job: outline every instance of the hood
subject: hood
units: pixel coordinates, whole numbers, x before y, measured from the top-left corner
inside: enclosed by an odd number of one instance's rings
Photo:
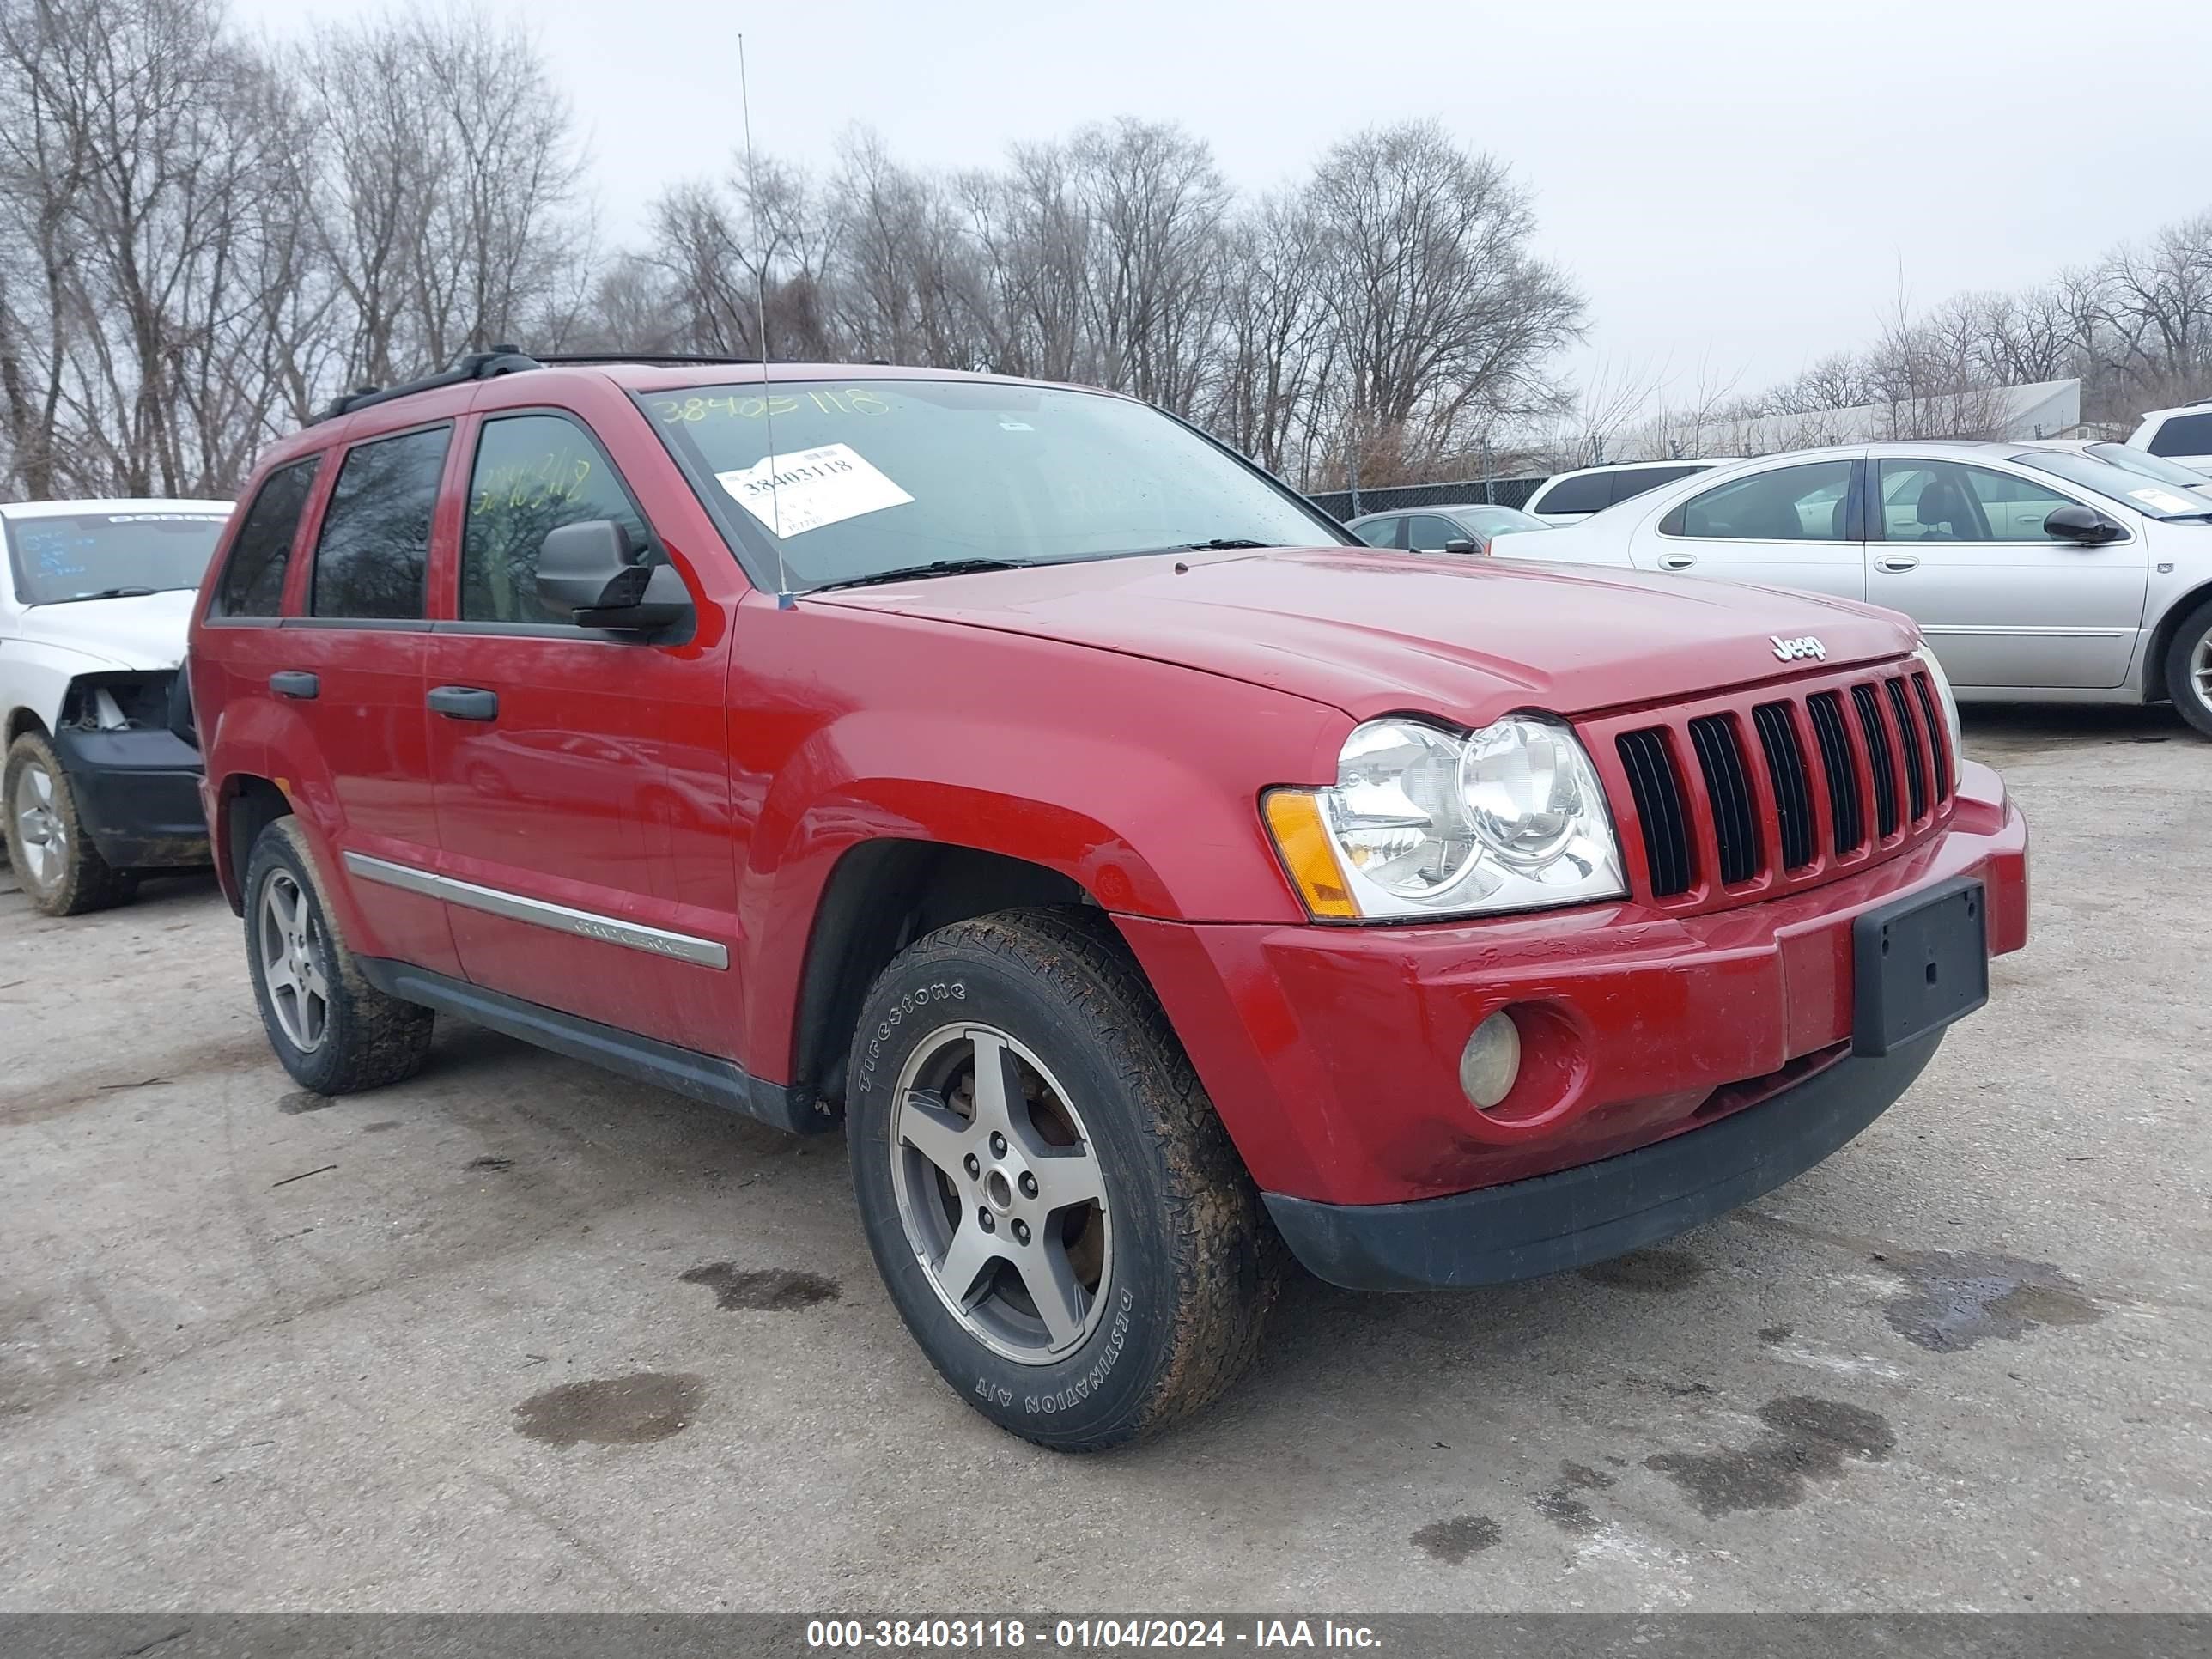
[[[1910,652],[1917,641],[1907,620],[1868,605],[1803,593],[1620,571],[1461,556],[1432,559],[1379,550],[1313,549],[1139,557],[933,579],[823,594],[815,601],[1014,632],[1176,663],[1329,703],[1361,720],[1394,710],[1430,710],[1476,726],[1525,706],[1570,715],[1657,702]],[[1784,660],[1776,642],[1809,637],[1826,652],[1818,663],[1807,647]]]
[[[14,629],[21,639],[100,658],[107,667],[132,670],[159,670],[177,668],[185,653],[189,621],[198,600],[196,588],[133,597],[85,600],[29,607],[18,615]]]

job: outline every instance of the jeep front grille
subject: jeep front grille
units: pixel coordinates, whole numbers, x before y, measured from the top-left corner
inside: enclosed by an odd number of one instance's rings
[[[1638,895],[1672,908],[1711,908],[1789,891],[1885,860],[1936,830],[1951,814],[1951,758],[1937,696],[1924,671],[1910,664],[1887,673],[1833,673],[1811,678],[1778,695],[1723,696],[1693,702],[1673,711],[1611,717],[1583,725],[1622,823],[1625,854]]]

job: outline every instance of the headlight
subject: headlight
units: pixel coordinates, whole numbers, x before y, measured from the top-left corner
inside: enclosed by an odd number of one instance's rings
[[[1264,801],[1266,816],[1286,866],[1314,916],[1338,920],[1397,920],[1535,908],[1626,896],[1627,889],[1601,784],[1581,744],[1565,725],[1547,716],[1519,713],[1465,737],[1415,719],[1393,718],[1363,724],[1345,741],[1334,788],[1272,790]]]
[[[1925,668],[1936,690],[1946,723],[1951,761],[1951,786],[1954,792],[1960,783],[1963,759],[1961,725],[1956,700],[1943,668],[1931,648],[1923,642],[1914,653]]]

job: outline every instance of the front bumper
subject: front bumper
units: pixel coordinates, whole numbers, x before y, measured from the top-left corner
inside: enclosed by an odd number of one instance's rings
[[[1846,1144],[1897,1099],[1919,1074],[1941,1043],[1940,1032],[1879,1058],[1841,1056],[1759,1103],[1697,1130],[1589,1164],[1460,1194],[1398,1205],[1335,1206],[1269,1193],[1264,1196],[1278,1229],[1303,1265],[1326,1281],[1358,1290],[1407,1291],[1507,1282],[1568,1270],[1644,1247],[1733,1210],[1796,1176]]]
[[[202,770],[200,754],[166,729],[140,727],[92,731],[65,726],[54,738],[83,826],[106,863],[121,869],[203,866],[210,861],[210,842],[198,790]]]
[[[1990,953],[2020,949],[2027,934],[2027,827],[1993,771],[1969,764],[1947,830],[1873,868],[1760,902],[1686,916],[1626,902],[1468,923],[1381,927],[1174,923],[1118,918],[1255,1180],[1274,1206],[1406,1206],[1600,1164],[1681,1135],[1693,1142],[1680,1156],[1698,1158],[1731,1116],[1771,1102],[1783,1115],[1815,1073],[1835,1072],[1820,1087],[1880,1103],[1824,1151],[1843,1143],[1911,1080],[1893,1068],[1869,1068],[1850,1055],[1854,1007],[1852,926],[1858,915],[1966,876],[1984,884]],[[1468,1035],[1489,1014],[1510,1006],[1522,1033],[1522,1082],[1498,1113],[1476,1111],[1461,1090],[1456,1066]]]

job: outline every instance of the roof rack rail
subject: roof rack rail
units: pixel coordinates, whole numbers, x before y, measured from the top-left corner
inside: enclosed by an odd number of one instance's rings
[[[523,354],[514,344],[500,344],[485,350],[465,354],[450,368],[428,377],[386,388],[364,386],[337,398],[308,423],[332,419],[360,409],[435,388],[462,384],[544,367],[539,359]]]
[[[537,361],[546,366],[578,366],[627,364],[674,367],[727,365],[752,365],[761,363],[761,358],[708,354],[595,352],[589,353],[541,355]]]

